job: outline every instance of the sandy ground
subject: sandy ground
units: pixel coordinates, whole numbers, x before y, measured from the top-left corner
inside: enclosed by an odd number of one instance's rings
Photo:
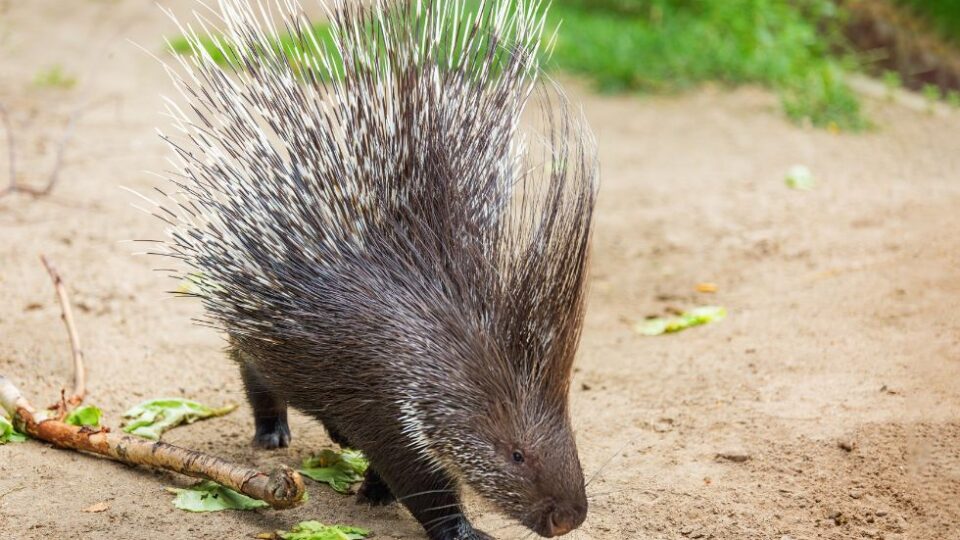
[[[582,459],[589,476],[608,463],[589,489],[593,506],[576,539],[659,539],[960,538],[960,316],[960,234],[960,112],[932,116],[879,101],[868,104],[879,129],[867,135],[840,135],[792,126],[780,115],[775,96],[748,88],[730,93],[706,90],[674,99],[604,98],[576,91],[600,140],[603,175],[589,311],[571,399]],[[22,182],[42,183],[49,170],[55,140],[71,112],[89,101],[111,99],[80,118],[53,196],[37,200],[20,195],[0,199],[0,368],[40,403],[50,402],[67,376],[69,351],[53,292],[37,256],[52,256],[69,282],[90,366],[90,396],[115,426],[122,411],[145,398],[178,394],[213,404],[242,400],[237,372],[221,352],[223,341],[216,333],[190,324],[198,305],[163,294],[176,285],[152,270],[158,260],[130,255],[140,247],[122,240],[159,237],[160,223],[130,207],[137,199],[117,186],[147,191],[165,165],[166,150],[154,131],[168,84],[159,66],[126,39],[157,53],[171,23],[147,0],[0,2],[0,99],[13,113],[18,144],[17,169]],[[0,538],[245,538],[306,519],[366,525],[381,538],[423,538],[416,524],[397,506],[369,510],[314,483],[309,503],[294,511],[193,515],[173,509],[163,486],[185,484],[182,478],[127,467],[30,442],[0,446]],[[244,406],[230,416],[175,430],[166,440],[263,467],[297,461],[330,443],[317,423],[295,416],[293,447],[271,454],[250,448],[250,411]],[[639,337],[631,325],[646,316],[703,304],[724,304],[731,314],[725,322],[662,338]],[[71,90],[37,89],[31,82],[41,69],[56,64],[79,78]],[[807,165],[820,181],[812,193],[785,188],[784,172],[795,162]],[[504,520],[479,507],[475,522],[494,530]],[[694,292],[696,282],[717,282],[715,295]],[[497,535],[520,539],[527,531],[507,527]],[[100,501],[110,505],[102,514],[81,511]]]

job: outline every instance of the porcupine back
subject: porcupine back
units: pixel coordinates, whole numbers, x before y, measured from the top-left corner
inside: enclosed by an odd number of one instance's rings
[[[540,0],[484,2],[472,12],[459,0],[375,2],[368,6],[339,2],[328,12],[332,40],[322,39],[295,2],[251,5],[242,0],[221,0],[219,14],[198,15],[198,26],[181,27],[194,50],[171,74],[187,105],[168,102],[178,134],[168,139],[181,163],[171,179],[175,186],[156,213],[170,225],[165,253],[186,263],[184,275],[195,282],[212,325],[225,329],[233,339],[252,344],[311,343],[322,328],[325,347],[348,347],[368,338],[349,334],[348,321],[376,316],[362,311],[363,298],[404,287],[429,292],[393,298],[399,309],[414,310],[442,301],[461,310],[504,348],[509,362],[527,362],[531,378],[546,374],[567,377],[582,320],[585,267],[595,195],[596,165],[592,139],[553,84],[538,82],[540,45],[545,23]],[[201,35],[211,35],[215,47],[205,47]],[[562,365],[539,364],[558,358]]]

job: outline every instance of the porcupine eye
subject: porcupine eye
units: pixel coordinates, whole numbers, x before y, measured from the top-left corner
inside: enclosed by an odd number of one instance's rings
[[[513,461],[517,464],[521,464],[523,463],[525,459],[523,454],[519,451],[514,451],[512,455]]]

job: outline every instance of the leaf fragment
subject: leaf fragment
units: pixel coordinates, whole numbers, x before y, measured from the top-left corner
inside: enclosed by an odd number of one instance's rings
[[[268,503],[247,496],[212,481],[207,480],[199,483],[189,488],[165,488],[170,492],[176,494],[173,504],[176,508],[192,512],[213,512],[227,510],[250,510],[267,507]]]
[[[641,335],[654,336],[678,332],[693,327],[719,321],[726,317],[726,309],[718,306],[703,306],[684,312],[675,317],[647,319],[635,325],[634,330]]]
[[[704,293],[716,293],[718,290],[718,286],[716,283],[708,282],[700,282],[695,286],[697,292]]]
[[[10,421],[0,413],[0,444],[4,444],[8,442],[24,442],[27,438],[27,436],[17,431]]]
[[[318,521],[305,521],[298,524],[290,531],[278,531],[276,536],[283,540],[361,540],[367,537],[371,534],[368,530],[358,527],[346,525],[325,525]]]
[[[808,168],[802,165],[795,165],[789,169],[785,179],[787,187],[797,190],[809,191],[815,188],[815,182],[812,173]]]
[[[304,475],[318,482],[326,483],[339,493],[348,493],[352,484],[362,481],[369,465],[368,461],[362,453],[355,450],[345,449],[340,453],[326,448],[320,454],[305,459],[299,472]]]
[[[99,426],[102,415],[102,411],[97,407],[90,405],[82,405],[72,411],[65,417],[65,423],[76,426],[84,426],[95,427]]]
[[[126,432],[149,439],[158,440],[165,431],[182,424],[189,424],[201,419],[225,415],[237,408],[237,404],[230,404],[220,408],[212,408],[194,401],[180,398],[161,398],[144,402],[127,411],[123,416],[127,420],[122,429]]]

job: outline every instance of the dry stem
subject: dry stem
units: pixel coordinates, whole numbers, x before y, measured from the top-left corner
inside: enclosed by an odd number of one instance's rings
[[[106,98],[84,104],[76,108],[69,116],[65,127],[57,143],[53,163],[45,185],[39,188],[21,184],[16,180],[16,149],[13,127],[9,112],[4,105],[0,102],[0,120],[7,133],[7,146],[9,165],[8,175],[9,179],[7,185],[0,190],[0,197],[14,193],[23,193],[35,197],[42,197],[50,194],[59,180],[59,176],[63,163],[63,157],[67,147],[73,136],[77,122],[85,114],[91,110],[111,100],[111,98]]]
[[[74,323],[69,297],[63,281],[56,268],[44,255],[40,257],[53,282],[61,308],[61,317],[68,331],[73,359],[74,373],[74,381],[73,392],[70,398],[66,400],[68,405],[75,406],[82,402],[86,394],[86,371],[83,354],[80,344],[79,336]]]

